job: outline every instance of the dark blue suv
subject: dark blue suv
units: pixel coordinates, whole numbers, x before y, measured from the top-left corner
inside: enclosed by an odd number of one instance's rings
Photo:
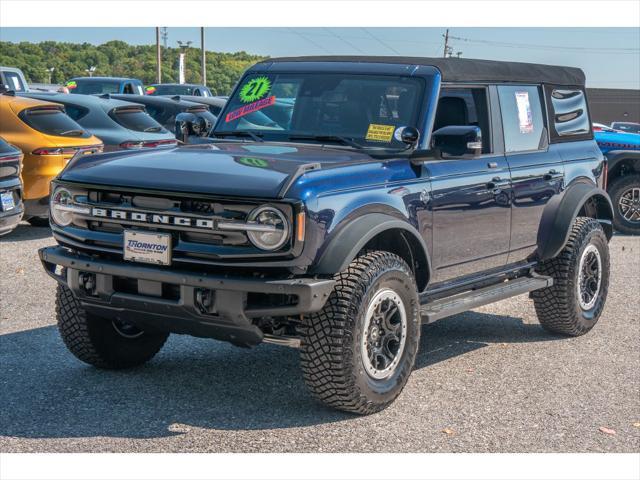
[[[57,308],[59,328],[66,345],[79,359],[101,368],[129,368],[153,358],[171,332],[213,338],[245,347],[267,342],[299,347],[304,378],[314,396],[336,408],[364,414],[382,410],[398,396],[412,371],[422,324],[517,295],[530,293],[543,328],[570,337],[585,334],[595,325],[605,304],[609,282],[609,240],[612,234],[612,204],[605,190],[606,164],[591,131],[582,71],[575,68],[478,60],[384,57],[302,57],[265,60],[246,71],[222,111],[208,143],[155,152],[101,154],[73,160],[53,183],[51,199],[51,227],[59,246],[39,250],[45,268],[58,281]],[[178,127],[186,132],[195,126],[186,121]]]

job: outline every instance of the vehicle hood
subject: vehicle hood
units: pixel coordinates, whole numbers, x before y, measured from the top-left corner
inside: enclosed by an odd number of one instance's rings
[[[63,181],[154,190],[245,197],[276,198],[289,179],[305,164],[320,164],[322,168],[332,166],[370,161],[371,157],[365,154],[345,149],[285,144],[235,143],[218,143],[214,144],[187,146],[169,149],[157,149],[141,152],[117,152],[90,156],[71,162],[59,177]]]

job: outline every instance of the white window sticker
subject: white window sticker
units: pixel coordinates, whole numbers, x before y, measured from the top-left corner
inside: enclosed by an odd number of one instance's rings
[[[534,128],[533,123],[532,112],[528,92],[524,91],[519,92],[515,92],[515,96],[518,112],[519,125],[520,133],[524,134],[533,132]]]

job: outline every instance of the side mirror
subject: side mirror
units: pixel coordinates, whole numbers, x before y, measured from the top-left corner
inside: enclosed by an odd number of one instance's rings
[[[419,131],[414,127],[408,126],[403,128],[400,134],[400,140],[404,143],[410,146],[414,146],[418,143],[420,135]]]
[[[188,112],[182,112],[176,116],[175,125],[175,135],[178,140],[184,143],[188,143],[188,137],[192,136],[201,137],[206,137],[208,134],[211,127],[210,123],[204,118]]]
[[[446,126],[439,129],[432,133],[432,147],[439,150],[443,153],[454,156],[473,155],[480,155],[482,151],[482,133],[479,126]]]

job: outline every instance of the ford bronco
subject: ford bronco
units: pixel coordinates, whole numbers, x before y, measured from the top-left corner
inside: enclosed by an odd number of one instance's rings
[[[385,57],[302,57],[264,60],[249,69],[239,81],[217,121],[209,143],[148,152],[117,152],[74,158],[53,183],[50,204],[52,232],[59,245],[41,249],[39,255],[48,273],[57,280],[57,315],[59,330],[68,349],[79,359],[100,368],[128,368],[147,362],[160,350],[170,333],[208,337],[247,347],[266,342],[299,347],[304,380],[315,397],[335,408],[365,414],[385,409],[401,392],[413,367],[423,324],[516,295],[530,293],[542,328],[557,334],[576,336],[589,332],[599,319],[607,297],[613,208],[605,189],[607,164],[592,135],[581,69],[480,60]],[[180,132],[195,127],[184,120]]]

